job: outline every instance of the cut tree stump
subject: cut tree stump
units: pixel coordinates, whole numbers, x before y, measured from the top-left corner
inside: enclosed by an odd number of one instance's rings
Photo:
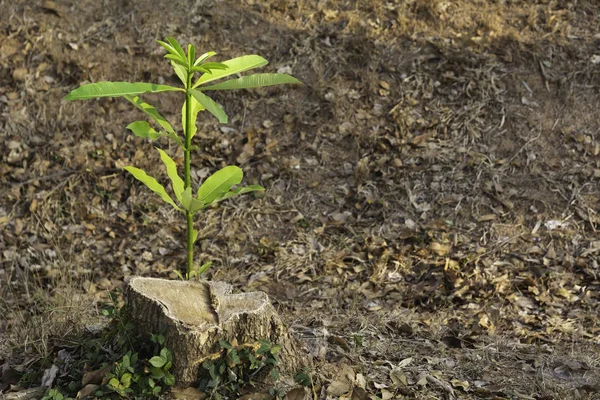
[[[162,332],[165,338],[165,347],[169,348],[173,355],[173,366],[171,371],[175,377],[177,386],[184,387],[194,384],[198,380],[201,366],[206,357],[221,352],[220,340],[239,344],[254,343],[262,339],[281,346],[278,369],[285,374],[295,374],[310,361],[299,351],[300,347],[285,326],[264,292],[254,292],[233,294],[231,285],[223,282],[203,281],[177,281],[151,278],[135,277],[130,281],[126,293],[126,299],[136,331],[147,337],[151,334]]]

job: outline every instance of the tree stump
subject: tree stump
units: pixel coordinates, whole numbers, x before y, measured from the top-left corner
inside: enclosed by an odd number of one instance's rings
[[[137,331],[147,337],[151,334],[162,332],[165,338],[165,346],[170,349],[173,355],[173,366],[171,371],[175,377],[177,386],[185,387],[193,384],[198,380],[201,365],[207,356],[221,351],[219,341],[224,340],[230,343],[255,343],[259,338],[281,346],[278,369],[283,373],[294,374],[301,368],[307,365],[308,360],[298,351],[299,345],[290,334],[264,292],[257,292],[232,294],[232,286],[223,282],[201,281],[178,281],[150,278],[137,277],[130,280],[125,298]]]

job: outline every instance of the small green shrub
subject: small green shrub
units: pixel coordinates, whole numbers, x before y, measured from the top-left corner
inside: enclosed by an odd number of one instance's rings
[[[235,166],[227,166],[206,179],[200,186],[194,196],[191,184],[191,152],[198,147],[192,145],[192,140],[197,131],[196,122],[198,114],[205,109],[222,123],[227,123],[228,118],[223,109],[204,92],[209,91],[256,88],[282,84],[301,83],[297,79],[289,75],[276,73],[255,74],[215,83],[214,81],[267,65],[268,61],[257,55],[247,55],[221,62],[209,62],[208,59],[214,56],[216,52],[207,52],[196,58],[196,50],[192,44],[188,44],[186,53],[178,42],[172,37],[167,37],[166,41],[157,41],[168,52],[165,56],[170,62],[183,87],[137,82],[101,82],[84,85],[70,92],[64,99],[71,100],[82,100],[105,97],[123,97],[148,116],[159,130],[155,130],[147,121],[136,121],[127,126],[136,136],[153,140],[157,140],[163,137],[170,139],[182,148],[184,153],[183,180],[177,172],[177,165],[169,155],[159,148],[160,157],[166,168],[178,205],[159,182],[144,171],[133,166],[123,167],[173,208],[185,215],[187,223],[187,267],[179,274],[189,279],[204,272],[211,264],[206,264],[198,268],[194,268],[194,243],[198,236],[198,232],[193,226],[193,218],[196,213],[218,202],[245,193],[264,190],[261,186],[253,185],[231,189],[241,182],[243,175],[242,170]],[[181,92],[185,94],[181,119],[184,134],[180,137],[170,123],[152,106],[142,100],[139,96],[146,93],[160,93],[169,91]],[[196,73],[202,74],[198,79],[193,78]]]

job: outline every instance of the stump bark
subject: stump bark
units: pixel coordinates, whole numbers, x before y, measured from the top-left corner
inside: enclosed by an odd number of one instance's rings
[[[163,332],[166,347],[170,349],[173,355],[173,366],[171,371],[175,377],[178,386],[186,387],[193,384],[199,379],[200,367],[206,357],[221,351],[220,340],[224,340],[230,343],[255,343],[259,338],[281,346],[278,369],[283,373],[294,374],[309,361],[299,351],[299,345],[289,332],[264,292],[257,292],[233,294],[231,285],[222,282],[204,281],[178,281],[150,278],[136,277],[130,281],[126,294],[127,304],[137,331],[145,336],[155,333]]]

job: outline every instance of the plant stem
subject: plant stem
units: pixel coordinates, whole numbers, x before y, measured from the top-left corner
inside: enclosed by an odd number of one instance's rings
[[[186,107],[185,111],[186,121],[186,126],[183,127],[185,136],[184,161],[184,188],[186,189],[191,186],[190,170],[191,164],[190,155],[191,151],[192,129],[192,104],[191,100],[192,96],[188,89],[192,87],[192,79],[193,73],[188,72],[188,75],[186,89]],[[193,214],[186,210],[187,228],[187,274],[190,275],[193,268],[193,220]]]

